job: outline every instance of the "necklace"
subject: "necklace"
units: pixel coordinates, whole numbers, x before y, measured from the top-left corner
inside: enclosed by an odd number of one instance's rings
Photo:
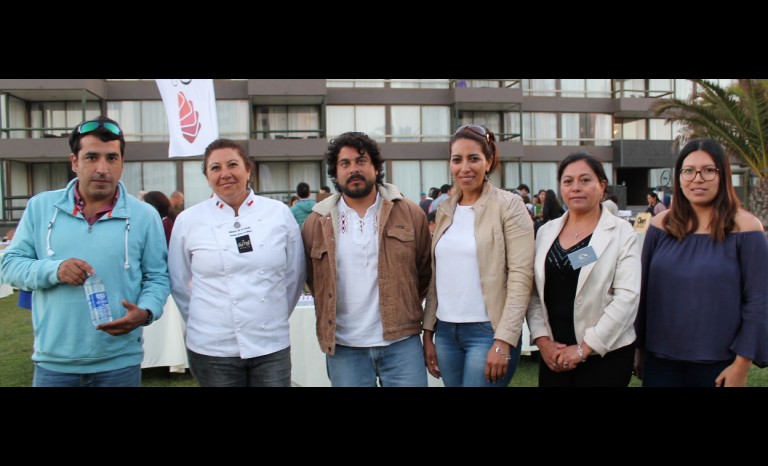
[[[596,226],[591,225],[586,228],[582,230],[579,232],[573,234],[574,239],[578,239],[581,234],[595,227]]]

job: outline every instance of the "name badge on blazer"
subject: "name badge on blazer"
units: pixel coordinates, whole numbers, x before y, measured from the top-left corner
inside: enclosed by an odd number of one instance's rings
[[[592,246],[588,246],[573,252],[568,255],[569,260],[574,270],[577,270],[598,260],[598,258]]]

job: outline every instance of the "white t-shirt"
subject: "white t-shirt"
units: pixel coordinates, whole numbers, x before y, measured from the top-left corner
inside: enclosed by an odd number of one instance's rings
[[[475,216],[474,207],[457,205],[452,224],[440,238],[435,248],[436,276],[436,286],[438,303],[436,315],[439,320],[452,323],[485,322],[490,320],[484,303],[481,285],[474,226]]]

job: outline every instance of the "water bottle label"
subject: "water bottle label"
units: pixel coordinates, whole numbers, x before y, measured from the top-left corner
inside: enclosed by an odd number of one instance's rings
[[[111,316],[109,311],[107,294],[104,290],[99,292],[96,292],[89,295],[89,301],[90,306],[94,313],[94,318],[97,320],[107,319],[111,320]]]

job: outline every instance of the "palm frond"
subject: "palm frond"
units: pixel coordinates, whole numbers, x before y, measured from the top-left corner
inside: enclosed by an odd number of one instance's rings
[[[709,137],[720,142],[728,153],[740,159],[752,169],[759,177],[768,178],[768,80],[741,80],[735,85],[725,88],[704,79],[693,79],[698,91],[687,100],[671,98],[658,101],[651,107],[657,116],[664,115],[667,122],[682,122],[687,130],[678,138],[680,143],[691,137]]]

